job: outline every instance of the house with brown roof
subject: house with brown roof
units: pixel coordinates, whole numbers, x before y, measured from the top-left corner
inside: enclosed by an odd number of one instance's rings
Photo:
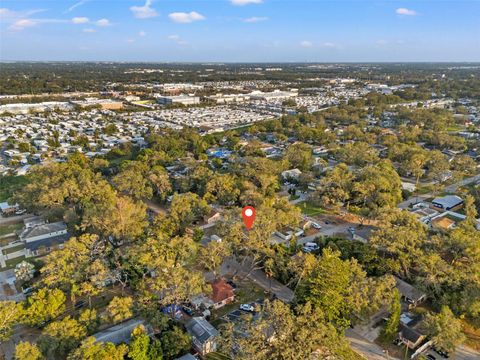
[[[440,217],[433,219],[431,223],[433,228],[435,228],[441,230],[447,230],[451,229],[455,227],[456,223],[455,221],[447,217]]]
[[[219,279],[211,283],[212,288],[212,292],[210,298],[213,303],[213,307],[216,309],[220,308],[234,301],[235,297],[234,291],[231,285],[227,284],[224,279]]]

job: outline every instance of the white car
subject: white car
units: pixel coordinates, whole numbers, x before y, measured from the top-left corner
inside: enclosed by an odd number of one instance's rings
[[[254,312],[254,307],[250,304],[241,304],[240,306],[240,310],[246,311],[249,312]]]
[[[315,243],[310,242],[306,242],[308,243],[304,244],[303,249],[304,252],[310,253],[310,252],[319,250],[319,245]]]
[[[322,227],[321,225],[315,222],[312,222],[312,227],[314,227],[316,229],[321,229]]]

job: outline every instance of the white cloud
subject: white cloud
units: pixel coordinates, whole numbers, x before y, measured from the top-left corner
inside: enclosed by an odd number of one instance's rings
[[[243,22],[248,23],[255,23],[265,21],[269,19],[268,17],[249,17],[251,18],[247,18],[243,19]]]
[[[76,8],[83,5],[89,1],[90,0],[82,0],[78,2],[69,7],[64,13],[67,13],[72,11]]]
[[[409,16],[413,16],[417,15],[417,12],[413,10],[405,8],[397,8],[395,12],[397,13],[395,14]]]
[[[41,9],[37,9],[24,11],[14,11],[7,8],[0,8],[0,18],[3,20],[16,20],[24,18],[27,18],[36,13],[42,12],[46,10]]]
[[[140,31],[139,34],[139,36],[143,37],[147,35],[148,34],[144,31]]]
[[[15,31],[20,31],[26,28],[31,27],[32,27],[38,24],[38,21],[36,21],[32,19],[22,19],[15,21],[9,28],[10,30]]]
[[[141,19],[152,18],[150,17],[155,17],[158,15],[155,9],[151,8],[152,2],[152,0],[146,0],[144,6],[131,6],[130,9],[133,13],[135,18]]]
[[[104,18],[101,19],[95,22],[96,25],[102,27],[110,26],[111,24],[109,20]]]
[[[312,41],[304,40],[300,42],[300,46],[306,48],[311,48],[313,45]]]
[[[238,6],[242,6],[250,4],[259,4],[263,3],[263,0],[230,0],[230,2],[234,5]]]
[[[97,31],[94,29],[90,28],[86,28],[82,30],[84,33],[94,33]]]
[[[77,24],[84,24],[89,22],[89,18],[85,17],[75,17],[71,19],[72,23]]]
[[[168,15],[171,20],[177,23],[190,23],[196,21],[203,20],[206,18],[205,17],[197,12],[193,11],[189,13],[182,12],[178,12],[172,13]]]
[[[188,45],[188,44],[189,43],[184,40],[178,35],[174,34],[175,35],[169,35],[167,38],[170,40],[175,42],[179,45],[183,46]]]

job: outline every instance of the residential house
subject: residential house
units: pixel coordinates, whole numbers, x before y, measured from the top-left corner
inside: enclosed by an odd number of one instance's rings
[[[295,168],[296,169],[286,170],[281,173],[282,178],[286,180],[291,180],[289,179],[297,180],[302,173],[299,169]]]
[[[414,287],[406,282],[396,277],[395,278],[396,282],[396,286],[399,291],[401,296],[411,307],[415,307],[419,304],[426,300],[427,295],[423,292]]]
[[[235,297],[234,291],[231,285],[227,284],[224,279],[220,279],[210,284],[212,288],[212,293],[209,298],[213,301],[213,305],[214,309],[220,308],[234,301]]]
[[[219,333],[205,318],[201,317],[194,317],[189,321],[187,322],[186,327],[187,331],[192,337],[193,344],[194,348],[199,354],[203,356],[208,353],[213,352],[217,350],[217,344],[216,339]]]
[[[18,204],[11,205],[7,202],[1,202],[0,205],[0,210],[3,216],[9,216],[15,214],[15,213],[19,208]]]
[[[70,234],[68,232],[66,224],[63,222],[56,222],[54,223],[50,223],[36,224],[26,228],[20,233],[19,237],[25,244],[25,256],[28,257],[36,256],[45,254],[56,248],[61,248],[64,242],[70,238]]]
[[[130,319],[101,331],[93,335],[96,341],[97,342],[106,343],[110,342],[116,345],[122,343],[130,343],[131,335],[134,329],[142,325],[146,330],[148,335],[153,335],[153,329],[142,319]]]
[[[435,198],[432,202],[432,204],[434,207],[446,210],[451,210],[458,207],[463,204],[463,199],[456,195],[446,195],[448,196],[439,197]]]
[[[400,324],[399,339],[411,350],[415,349],[422,344],[423,340],[425,340],[426,336],[422,334],[418,331],[408,326],[401,323]]]
[[[213,224],[217,222],[221,219],[221,213],[215,210],[211,210],[204,218],[205,223],[208,224]]]

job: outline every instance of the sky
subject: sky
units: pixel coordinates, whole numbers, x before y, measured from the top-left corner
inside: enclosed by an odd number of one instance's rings
[[[0,0],[0,60],[57,61],[130,61],[153,62],[392,62],[415,61],[480,61],[480,0],[461,1],[421,0],[412,1],[282,0],[38,0]]]

